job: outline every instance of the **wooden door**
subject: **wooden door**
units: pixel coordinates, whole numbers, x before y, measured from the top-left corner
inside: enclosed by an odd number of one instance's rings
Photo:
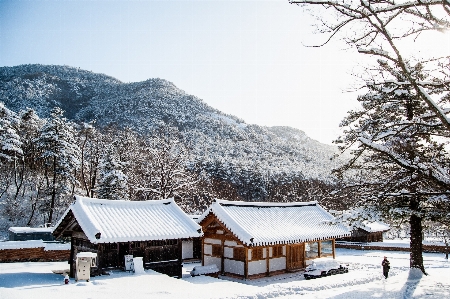
[[[304,268],[305,257],[304,248],[304,243],[301,244],[287,245],[286,252],[286,269],[289,270],[294,270]]]

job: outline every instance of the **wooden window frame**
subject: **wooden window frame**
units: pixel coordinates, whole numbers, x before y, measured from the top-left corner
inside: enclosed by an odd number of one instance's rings
[[[331,239],[327,239],[329,240],[321,240],[320,242],[319,253],[319,257],[322,257],[333,256],[333,240]],[[329,253],[323,253],[322,251],[323,247],[322,249],[322,243],[324,242],[330,242],[331,244],[331,252]]]
[[[216,257],[221,257],[222,255],[222,249],[221,245],[217,244],[211,244],[212,247],[211,252],[211,256]]]
[[[273,246],[272,249],[272,258],[277,258],[285,256],[285,254],[283,254],[283,247],[285,246],[281,245],[277,245],[279,246]]]
[[[260,248],[252,248],[252,254],[251,258],[253,258],[250,260],[254,261],[258,260],[262,260],[264,259],[263,256],[263,252],[264,248],[262,247],[258,247]]]
[[[310,242],[305,242],[305,254],[304,252],[305,260],[320,258],[320,241],[312,241]],[[306,250],[307,246],[312,246],[310,245],[314,243],[317,243],[317,251],[309,251]],[[311,252],[315,252],[318,254],[314,256],[308,256],[308,253]]]
[[[245,261],[245,252],[246,248],[244,247],[233,247],[233,259],[236,260],[241,261]]]

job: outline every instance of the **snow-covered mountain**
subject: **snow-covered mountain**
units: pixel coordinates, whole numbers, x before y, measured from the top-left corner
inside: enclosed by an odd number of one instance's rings
[[[335,147],[322,144],[308,137],[303,131],[288,127],[269,127],[247,124],[242,120],[234,116],[225,114],[205,104],[202,100],[179,89],[172,83],[162,79],[150,79],[142,82],[124,83],[112,77],[66,66],[32,65],[0,68],[0,100],[10,109],[17,112],[28,107],[34,109],[40,117],[48,117],[51,107],[58,106],[66,111],[66,117],[75,121],[84,122],[95,120],[98,126],[115,125],[119,127],[128,127],[145,134],[165,122],[176,126],[184,135],[193,148],[198,161],[212,165],[237,165],[261,173],[301,176],[307,178],[328,179],[331,170],[338,162],[330,159],[336,151]]]

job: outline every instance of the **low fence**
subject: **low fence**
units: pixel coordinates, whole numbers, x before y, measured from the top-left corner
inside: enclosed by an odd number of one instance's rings
[[[409,246],[396,246],[393,244],[374,244],[368,243],[348,242],[338,241],[334,244],[336,248],[343,248],[361,250],[372,250],[395,251],[401,251],[410,252]],[[440,253],[445,253],[449,251],[449,247],[438,245],[429,245],[423,244],[423,252]]]
[[[52,243],[47,243],[40,240],[36,240],[32,241],[18,241],[0,242],[0,262],[4,263],[9,262],[43,262],[64,261],[68,261],[70,256],[70,244]]]

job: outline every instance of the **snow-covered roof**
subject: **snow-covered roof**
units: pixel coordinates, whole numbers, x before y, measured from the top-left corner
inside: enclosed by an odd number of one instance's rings
[[[201,227],[180,209],[173,199],[146,201],[131,201],[98,199],[79,196],[75,196],[76,201],[68,208],[57,224],[55,231],[59,230],[59,226],[69,212],[72,212],[79,225],[91,243],[108,243],[159,240],[198,237],[202,236]]]
[[[27,241],[12,241],[0,242],[0,250],[11,249],[19,249],[32,248],[36,248],[45,247],[45,243],[41,240],[29,240]]]
[[[13,249],[37,248],[39,248],[43,247],[45,251],[64,250],[70,250],[70,243],[51,243],[45,242],[41,240],[28,240],[26,241],[10,241],[0,242],[0,250]]]
[[[53,229],[53,227],[32,228],[30,228],[32,227],[10,227],[9,230],[10,232],[17,233],[52,233]]]
[[[81,257],[95,258],[97,257],[97,253],[89,252],[78,252],[76,256],[78,257],[76,258]]]
[[[363,221],[358,227],[368,232],[382,232],[390,230],[390,226],[389,225],[378,221],[372,222],[367,221]]]
[[[279,244],[296,243],[342,237],[349,235],[349,231],[344,225],[338,224],[331,224],[334,217],[315,202],[270,203],[216,200],[205,212],[198,220],[199,224],[211,213],[215,215],[222,224],[236,236],[239,240],[245,244],[253,246],[261,246],[271,244]]]

